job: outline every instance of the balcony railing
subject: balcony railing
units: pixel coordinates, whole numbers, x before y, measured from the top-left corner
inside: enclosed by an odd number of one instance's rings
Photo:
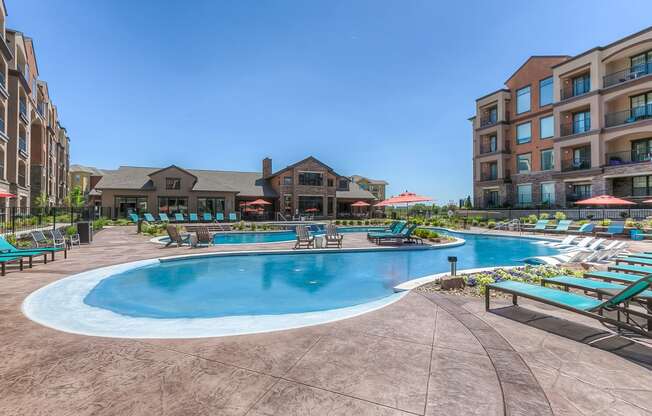
[[[581,158],[563,159],[561,165],[561,170],[564,172],[582,170],[591,169],[591,161],[590,157],[579,157]]]
[[[618,166],[622,165],[639,163],[648,162],[652,159],[652,153],[648,152],[642,152],[634,150],[630,150],[630,151],[612,152],[605,155],[606,166]]]
[[[630,80],[636,79],[649,74],[652,74],[652,62],[648,62],[647,64],[638,65],[615,72],[607,75],[603,77],[603,84],[604,88],[626,82]]]
[[[484,154],[496,152],[497,150],[497,143],[481,143],[480,148],[480,154]]]
[[[590,84],[584,84],[579,87],[575,87],[572,82],[569,85],[561,89],[560,95],[562,100],[565,100],[574,97],[586,94],[586,93],[590,92]]]
[[[509,119],[509,112],[506,112],[505,115],[504,120],[499,120],[497,113],[491,114],[493,113],[483,113],[480,118],[480,126],[481,128],[497,124],[500,121],[508,121]]]
[[[0,119],[0,133],[6,134],[5,124],[5,120],[1,118]]]
[[[649,104],[641,106],[635,107],[626,110],[605,114],[605,127],[611,127],[631,123],[646,119],[652,118],[652,104]]]
[[[19,150],[25,152],[26,154],[27,150],[27,141],[25,137],[19,137]]]
[[[0,72],[0,85],[4,88],[6,89],[6,80],[4,72]]]
[[[571,203],[590,198],[591,196],[590,194],[572,193],[567,193],[566,196],[566,202],[567,202]]]
[[[37,112],[43,117],[45,117],[45,103],[43,102],[39,102],[37,105]]]
[[[498,177],[497,172],[483,172],[482,171],[480,180],[483,181],[494,181],[498,179]]]
[[[581,133],[589,131],[591,127],[590,122],[590,116],[581,120],[577,120],[572,122],[566,123],[561,124],[560,129],[560,136],[567,136]]]

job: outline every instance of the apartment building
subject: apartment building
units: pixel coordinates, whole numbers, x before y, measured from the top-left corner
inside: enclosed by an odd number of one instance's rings
[[[110,208],[114,217],[125,217],[132,211],[159,213],[217,212],[238,213],[242,211],[243,204],[261,198],[270,203],[266,210],[271,213],[279,213],[287,219],[300,215],[313,215],[318,218],[332,218],[349,215],[353,212],[351,204],[361,200],[371,204],[376,203],[376,197],[370,192],[361,188],[347,176],[340,175],[327,165],[311,156],[274,172],[271,158],[263,159],[260,172],[243,172],[188,169],[172,165],[164,168],[125,166],[112,170],[83,167],[74,167],[74,175],[82,171],[88,172],[89,180],[101,175],[96,185],[90,189],[89,195],[104,208]],[[78,178],[83,182],[81,172]]]
[[[372,179],[358,175],[354,175],[350,178],[354,183],[358,184],[359,187],[372,193],[377,200],[381,201],[386,199],[386,188],[388,184],[385,180]]]
[[[576,56],[532,56],[505,82],[505,88],[476,100],[476,115],[471,118],[474,131],[474,198],[476,207],[570,207],[578,200],[605,193],[640,201],[652,195],[652,27],[611,43],[591,49]]]
[[[33,40],[22,33],[5,27],[6,13],[4,2],[0,2],[0,64],[0,191],[15,194],[16,198],[0,198],[0,210],[13,206],[24,208],[29,208],[34,197],[44,193],[51,205],[62,203],[68,191],[69,138],[66,131],[59,123],[56,108],[51,102],[47,84],[40,79]]]

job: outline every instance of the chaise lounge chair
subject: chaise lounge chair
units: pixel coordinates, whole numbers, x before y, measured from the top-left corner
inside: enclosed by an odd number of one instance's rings
[[[195,213],[190,213],[189,216],[189,221],[192,222],[199,222],[199,219],[197,214]]]
[[[304,245],[308,248],[314,247],[314,236],[310,235],[307,227],[303,226],[297,226],[296,230],[297,238],[294,249],[301,248],[302,245]]]
[[[406,221],[396,221],[392,223],[388,229],[381,231],[375,231],[366,233],[369,240],[375,240],[384,236],[391,235],[395,235],[400,233],[406,227],[407,223]]]
[[[610,238],[612,238],[616,235],[621,235],[624,233],[624,229],[625,223],[622,221],[613,221],[608,227],[606,232],[600,232],[596,233],[597,235],[602,236],[606,236]]]
[[[10,257],[15,256],[28,257],[30,266],[31,268],[33,257],[44,256],[44,263],[47,263],[47,254],[51,253],[51,259],[55,261],[55,253],[62,251],[64,252],[64,258],[67,258],[67,249],[58,247],[48,247],[24,249],[19,249],[11,244],[2,237],[0,237],[0,257]]]
[[[213,243],[213,238],[207,226],[202,226],[197,228],[196,233],[197,239],[193,247],[202,246],[211,246]]]
[[[418,226],[417,224],[413,224],[409,226],[402,229],[401,232],[394,234],[386,234],[378,236],[372,239],[375,243],[380,245],[381,242],[386,241],[394,241],[400,244],[402,244],[407,241],[414,241],[412,235]]]
[[[159,217],[161,221],[161,222],[165,222],[169,223],[170,221],[170,220],[166,213],[159,213]]]
[[[569,230],[568,233],[582,235],[591,234],[594,232],[595,226],[593,223],[587,223],[582,225],[581,225],[579,229],[575,231]]]
[[[533,227],[530,227],[524,228],[524,231],[540,232],[544,232],[546,231],[546,227],[549,222],[549,220],[545,219],[543,220],[538,220]]]
[[[185,217],[183,213],[176,213],[174,214],[175,220],[175,222],[185,222]]]
[[[518,295],[535,301],[554,306],[592,318],[615,326],[619,329],[626,329],[644,336],[652,335],[647,325],[640,325],[630,317],[635,316],[643,318],[649,323],[650,315],[637,311],[632,310],[626,307],[627,303],[648,289],[652,281],[652,275],[647,275],[625,287],[606,301],[578,294],[516,281],[507,280],[495,283],[487,284],[485,292],[485,310],[490,310],[491,291],[498,291],[512,295],[512,304],[517,306]],[[624,315],[625,321],[613,318],[603,312],[608,311],[615,311],[619,312],[618,318]]]
[[[145,221],[146,221],[150,223],[154,223],[158,222],[156,220],[151,213],[145,213],[143,214]]]
[[[206,222],[213,222],[213,218],[211,213],[209,212],[204,212],[203,215],[203,221]]]
[[[548,230],[548,232],[555,233],[563,233],[567,232],[569,228],[572,223],[572,220],[560,220],[557,225],[555,229]]]
[[[328,247],[332,245],[336,246],[340,249],[342,247],[343,235],[338,233],[337,228],[334,224],[328,224],[326,229],[325,240],[325,246]]]
[[[539,245],[543,245],[548,247],[557,248],[566,248],[573,247],[573,241],[574,241],[579,237],[572,235],[568,235],[570,236],[566,236],[563,240],[559,241],[546,241],[536,242],[533,244]]]
[[[229,212],[228,219],[229,217],[229,221],[233,222],[237,221],[237,217],[236,213],[232,213],[234,212],[230,213]]]
[[[175,244],[179,247],[185,244],[192,245],[191,238],[191,234],[180,234],[176,226],[174,225],[168,225],[166,228],[170,240],[165,247]]]
[[[129,216],[132,222],[136,224],[138,223],[140,219],[137,214],[133,213],[130,213]]]
[[[225,220],[224,213],[222,212],[217,212],[215,215],[215,220],[218,222],[224,222]]]

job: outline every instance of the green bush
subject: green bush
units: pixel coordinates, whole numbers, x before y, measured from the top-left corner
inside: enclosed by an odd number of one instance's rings
[[[341,221],[340,220],[336,220],[334,221],[335,225],[340,225],[341,223]]]
[[[566,220],[566,214],[562,212],[556,212],[555,214],[555,218],[557,221]]]
[[[526,221],[530,224],[533,224],[537,222],[538,219],[536,215],[534,214],[532,214],[527,217],[528,221]]]
[[[539,219],[543,220],[548,219],[549,219],[549,214],[547,213],[542,213],[539,215]]]
[[[609,226],[611,224],[611,220],[609,219],[604,219],[600,221],[600,225],[603,226]]]
[[[497,223],[493,220],[489,220],[487,224],[487,226],[490,230],[491,229],[495,228],[496,224]]]
[[[77,228],[76,226],[72,225],[67,227],[66,226],[65,233],[67,236],[71,236],[76,234],[78,233]]]
[[[534,266],[528,265],[528,266],[510,269],[495,269],[491,271],[471,274],[463,275],[466,285],[472,287],[476,287],[476,294],[484,294],[487,284],[493,283],[505,280],[510,280],[529,283],[539,285],[542,279],[562,275],[580,277],[584,274],[580,271],[554,266]]]

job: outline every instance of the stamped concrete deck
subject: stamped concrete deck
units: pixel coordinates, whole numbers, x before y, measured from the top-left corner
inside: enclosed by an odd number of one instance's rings
[[[9,272],[0,282],[0,415],[446,415],[652,415],[652,362],[649,348],[618,337],[604,338],[604,329],[591,321],[541,305],[523,303],[524,307],[513,308],[496,303],[494,312],[486,313],[480,300],[434,294],[410,293],[401,300],[375,312],[329,324],[265,334],[186,340],[130,340],[77,336],[42,327],[21,315],[20,303],[32,291],[52,281],[83,270],[127,261],[190,252],[187,248],[164,249],[135,234],[133,226],[103,230],[92,245],[73,250],[67,258],[22,272]],[[365,245],[365,237],[345,236],[346,245]],[[264,249],[287,248],[288,243],[265,245]],[[232,246],[223,249],[239,249],[255,247]]]

